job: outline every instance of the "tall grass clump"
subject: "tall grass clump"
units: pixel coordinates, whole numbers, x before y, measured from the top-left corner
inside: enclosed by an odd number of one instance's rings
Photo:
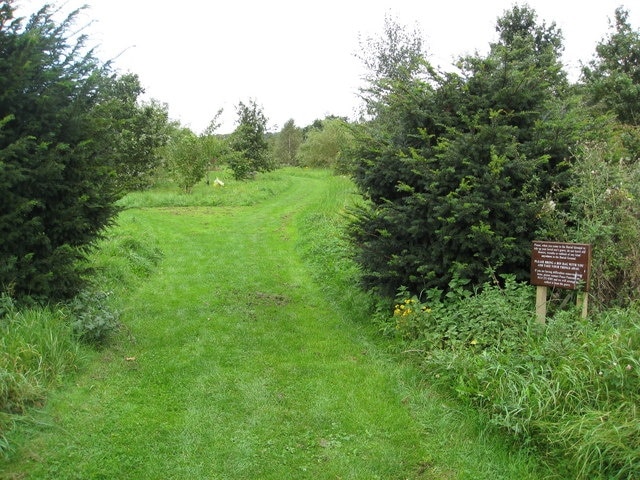
[[[94,273],[93,285],[97,288],[108,291],[129,287],[152,273],[162,260],[163,254],[159,241],[152,232],[148,230],[144,224],[140,223],[134,215],[128,215],[124,212],[120,217],[118,226],[110,231],[100,243],[90,259],[90,267]]]
[[[118,296],[113,293],[135,287],[141,280],[151,275],[164,256],[159,241],[152,231],[142,222],[138,221],[136,215],[129,212],[122,212],[118,219],[118,224],[109,230],[90,257],[87,267],[93,272],[91,286],[80,293],[67,304],[70,313],[71,323],[75,334],[82,342],[98,347],[103,347],[109,342],[122,325],[120,321],[120,312],[117,303]]]
[[[640,314],[636,307],[605,310],[585,320],[574,310],[560,311],[545,326],[536,322],[533,313],[533,287],[507,279],[504,286],[487,285],[476,295],[462,294],[445,297],[432,292],[423,299],[400,295],[384,329],[400,338],[406,352],[417,356],[432,382],[482,411],[490,421],[522,444],[537,450],[563,478],[591,479],[596,478],[619,479],[640,478],[640,421],[638,409],[640,405]]]
[[[40,404],[44,400],[49,389],[59,384],[65,376],[76,369],[80,352],[67,312],[61,309],[38,307],[18,309],[8,297],[3,296],[1,300],[2,305],[0,317],[0,453],[10,447],[5,433],[12,428],[14,420],[32,406]]]

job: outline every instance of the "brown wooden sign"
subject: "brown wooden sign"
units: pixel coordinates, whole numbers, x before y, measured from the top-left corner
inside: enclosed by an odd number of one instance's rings
[[[532,285],[570,289],[581,287],[588,292],[589,287],[591,256],[591,245],[585,244],[538,241],[534,241],[531,258],[531,281]]]

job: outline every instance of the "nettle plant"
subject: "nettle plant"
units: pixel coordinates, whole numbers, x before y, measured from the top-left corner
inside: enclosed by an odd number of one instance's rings
[[[436,288],[426,291],[423,296],[409,296],[407,288],[403,288],[399,290],[393,316],[395,334],[423,351],[431,351],[435,349],[454,350],[462,348],[468,348],[479,351],[492,348],[498,348],[503,351],[513,350],[519,348],[522,332],[527,330],[534,318],[534,313],[532,309],[534,292],[531,286],[516,281],[515,275],[504,275],[501,282],[488,283],[474,293],[465,288],[467,281],[458,278],[452,279],[446,292]]]
[[[84,342],[97,346],[104,345],[121,326],[120,319],[120,312],[114,309],[109,305],[108,298],[110,294],[106,292],[93,291],[85,290],[76,296],[69,304],[71,316],[71,325],[75,334]]]

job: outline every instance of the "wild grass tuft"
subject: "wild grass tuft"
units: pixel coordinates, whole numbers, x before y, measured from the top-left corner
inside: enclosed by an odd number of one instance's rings
[[[505,289],[494,287],[485,289],[481,295],[456,300],[446,309],[433,309],[430,314],[395,315],[394,319],[405,332],[407,317],[413,322],[410,351],[421,353],[425,369],[433,381],[483,411],[493,424],[515,436],[521,442],[537,449],[567,478],[606,478],[615,479],[640,478],[640,419],[637,414],[640,403],[640,313],[635,308],[608,310],[585,320],[575,311],[560,312],[543,327],[531,319],[531,313],[511,306],[504,296],[514,296],[513,300],[522,301],[521,290],[534,288],[522,285]],[[492,332],[493,343],[481,342],[477,324],[487,324],[482,305],[491,319],[499,319],[505,330]],[[419,311],[422,307],[415,300],[399,311],[410,307]],[[456,322],[451,321],[452,312],[457,312]],[[434,338],[434,330],[440,338],[437,343]],[[422,331],[419,326],[420,319],[424,320]]]
[[[355,190],[352,182],[345,177],[334,177],[332,182],[327,184],[329,188],[324,193],[324,198],[312,208],[299,215],[298,226],[301,233],[301,240],[298,244],[298,249],[306,264],[310,266],[310,274],[323,288],[326,297],[346,311],[361,315],[361,320],[368,320],[375,300],[368,294],[358,287],[360,283],[360,272],[358,266],[352,260],[353,248],[344,234],[346,222],[346,209],[355,198]]]
[[[93,284],[95,289],[99,288],[106,291],[129,287],[151,274],[164,257],[159,241],[154,234],[137,221],[136,217],[120,215],[118,230],[112,230],[100,243],[91,258],[91,268],[94,272]]]
[[[15,419],[29,408],[42,402],[48,389],[59,384],[64,376],[75,369],[80,351],[66,314],[63,310],[47,308],[35,308],[19,310],[10,307],[0,319],[0,453],[10,447],[5,435],[12,426]]]

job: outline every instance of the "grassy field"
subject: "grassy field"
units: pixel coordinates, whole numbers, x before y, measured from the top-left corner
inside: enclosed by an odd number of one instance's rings
[[[462,408],[424,384],[417,370],[392,355],[367,322],[368,297],[356,288],[353,266],[339,258],[345,247],[337,236],[343,209],[354,197],[350,181],[320,171],[290,170],[274,172],[247,183],[228,182],[224,188],[201,187],[191,198],[169,191],[133,195],[124,200],[125,210],[96,257],[105,288],[112,289],[126,327],[112,346],[91,355],[82,371],[51,395],[46,405],[9,436],[15,450],[0,464],[0,478],[17,479],[541,479],[548,475],[531,457],[511,449],[505,440],[491,433],[473,411]],[[144,270],[145,281],[133,282],[122,272],[125,264]],[[136,249],[151,252],[158,265],[135,255]],[[110,268],[121,261],[122,268]]]

